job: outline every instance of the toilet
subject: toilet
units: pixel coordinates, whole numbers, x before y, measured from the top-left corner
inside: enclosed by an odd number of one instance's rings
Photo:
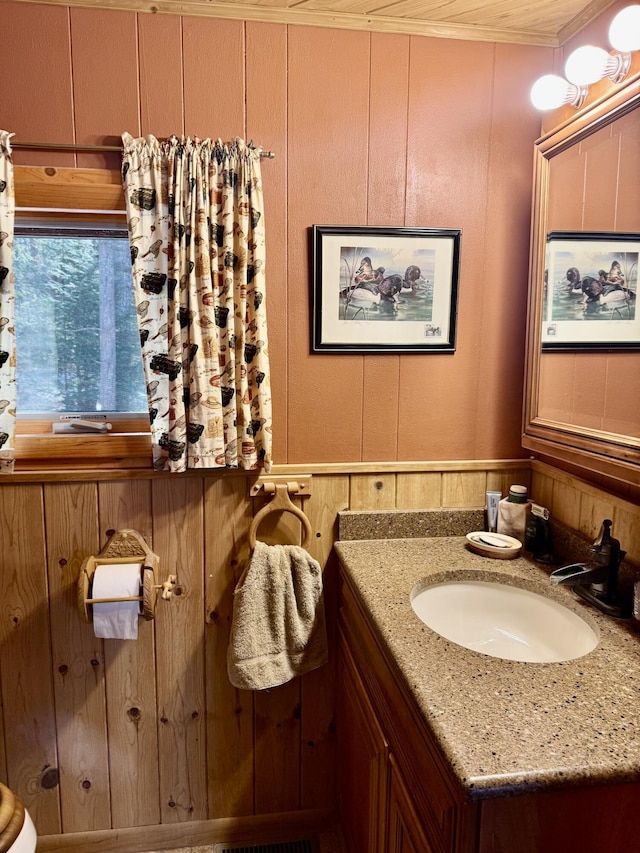
[[[36,830],[30,817],[19,798],[7,787],[0,783],[0,853],[34,853],[36,846]]]

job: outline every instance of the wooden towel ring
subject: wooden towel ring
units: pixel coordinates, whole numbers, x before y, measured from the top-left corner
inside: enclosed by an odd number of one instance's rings
[[[289,496],[290,491],[297,491],[297,483],[277,484],[266,484],[264,488],[265,492],[274,492],[274,496],[269,503],[260,510],[253,519],[248,535],[250,548],[254,549],[256,545],[258,527],[267,515],[276,511],[288,511],[298,517],[302,524],[304,532],[302,542],[303,546],[312,536],[313,531],[310,521],[303,511],[293,503]]]

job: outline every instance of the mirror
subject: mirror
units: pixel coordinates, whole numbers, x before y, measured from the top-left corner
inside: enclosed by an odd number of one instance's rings
[[[603,84],[601,95],[536,142],[532,232],[523,435],[523,446],[544,456],[631,484],[640,485],[640,333],[640,306],[638,298],[638,244],[640,240],[640,61],[635,57],[631,75],[620,85]],[[606,267],[605,282],[612,262],[622,250],[627,261],[625,283],[624,310],[606,309],[601,295],[587,293],[586,276],[597,277],[601,267]],[[549,320],[556,309],[559,317],[573,317],[573,322],[559,322],[550,330],[566,342],[560,346],[549,345]],[[572,258],[587,258],[585,266],[576,285],[571,282]],[[565,299],[565,315],[549,304],[548,300]],[[626,336],[626,343],[608,345],[602,341],[618,341]],[[563,259],[568,269],[559,275]],[[606,242],[608,237],[619,241],[616,245]],[[577,334],[580,345],[571,344]],[[572,238],[568,244],[561,241],[568,236]]]

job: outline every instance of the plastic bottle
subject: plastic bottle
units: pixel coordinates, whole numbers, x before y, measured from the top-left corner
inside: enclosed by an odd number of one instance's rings
[[[525,532],[531,509],[531,502],[527,499],[527,486],[517,485],[511,485],[508,496],[499,502],[498,509],[497,532],[514,537],[524,544],[525,538]]]

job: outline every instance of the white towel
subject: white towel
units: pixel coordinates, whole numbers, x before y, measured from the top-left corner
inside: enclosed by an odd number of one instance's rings
[[[290,545],[268,545],[258,541],[248,566],[242,575],[234,591],[233,614],[227,660],[229,679],[234,686],[241,689],[258,690],[277,686],[324,664],[328,658],[321,567],[302,547]]]

